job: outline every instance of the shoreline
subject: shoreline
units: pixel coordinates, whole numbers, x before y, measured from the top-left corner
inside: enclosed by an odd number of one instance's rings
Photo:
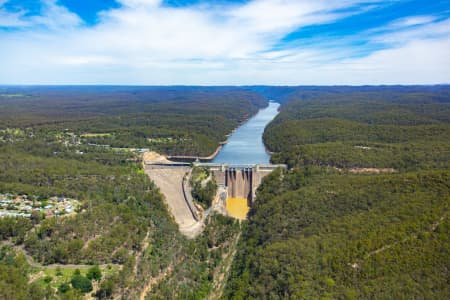
[[[222,149],[228,142],[228,140],[233,134],[236,130],[258,114],[261,110],[266,108],[269,106],[267,106],[263,108],[261,108],[254,114],[249,116],[238,124],[238,126],[231,130],[230,134],[225,135],[227,139],[224,141],[219,143],[219,145],[216,149],[211,155],[207,156],[203,156],[183,155],[179,155],[167,156],[167,159],[174,161],[184,161],[182,160],[194,161],[197,159],[208,162],[212,161],[219,153]],[[268,100],[268,105],[272,102],[275,102]],[[267,151],[267,147],[265,147],[266,149],[266,153]],[[268,154],[272,154],[269,151]]]
[[[177,160],[191,160],[193,161],[197,159],[205,161],[209,161],[214,159],[218,154],[223,147],[224,144],[226,144],[226,140],[225,142],[221,142],[220,144],[212,154],[208,156],[195,156],[189,155],[171,156],[167,156],[167,159],[176,161]]]
[[[219,153],[223,146],[227,144],[229,139],[237,129],[247,122],[259,112],[261,110],[258,110],[255,114],[250,116],[241,122],[238,123],[238,126],[231,130],[230,134],[224,135],[228,138],[224,141],[219,143],[219,145],[216,149],[211,155],[207,156],[201,156],[185,155],[181,155],[167,156],[167,159],[172,160],[172,159],[177,160],[196,160],[197,158],[201,161],[210,161],[214,159]]]

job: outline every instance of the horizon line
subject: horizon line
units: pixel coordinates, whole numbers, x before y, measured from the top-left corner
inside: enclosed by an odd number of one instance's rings
[[[411,87],[418,86],[416,87],[424,86],[422,87],[443,86],[450,86],[450,82],[448,83],[418,84],[348,84],[308,84],[304,85],[300,84],[256,84],[234,85],[225,84],[213,85],[191,84],[150,84],[146,85],[138,84],[0,84],[0,87],[97,87],[95,86],[104,87]]]

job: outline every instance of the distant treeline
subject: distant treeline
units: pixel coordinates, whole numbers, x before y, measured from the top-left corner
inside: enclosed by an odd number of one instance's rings
[[[116,147],[126,147],[147,148],[168,154],[187,155],[210,155],[215,149],[236,126],[268,104],[265,98],[254,92],[234,87],[88,87],[0,87],[0,129],[11,128],[32,128],[35,132],[56,133],[65,130],[79,135],[93,133],[106,133],[110,135],[98,136],[91,136],[85,140],[91,144],[101,144]]]
[[[349,96],[360,93],[370,93],[380,99],[387,99],[383,97],[388,93],[404,96],[408,94],[419,93],[423,95],[429,95],[435,97],[437,101],[442,101],[446,102],[450,93],[450,85],[434,85],[430,86],[416,85],[409,85],[405,86],[399,85],[392,85],[390,86],[252,86],[244,87],[248,90],[254,91],[267,98],[284,104],[293,100],[306,100],[326,96],[330,96],[334,97],[339,96]]]

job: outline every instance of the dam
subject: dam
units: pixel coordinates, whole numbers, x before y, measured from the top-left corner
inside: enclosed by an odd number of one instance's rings
[[[265,109],[260,110],[257,114],[237,129],[229,138],[224,146],[218,154],[213,160],[211,164],[203,164],[203,167],[210,169],[214,175],[219,188],[219,192],[224,202],[225,210],[228,215],[240,219],[245,219],[250,208],[256,199],[256,191],[264,177],[278,167],[286,168],[282,165],[270,165],[270,155],[266,150],[262,137],[266,126],[278,113],[279,104],[275,102],[270,101]]]
[[[218,154],[210,163],[198,162],[178,162],[170,161],[164,156],[153,153],[144,154],[143,162],[145,172],[155,183],[164,195],[169,209],[179,226],[182,233],[189,237],[194,237],[202,231],[205,219],[211,210],[244,220],[249,209],[256,200],[256,191],[265,176],[269,175],[276,168],[286,169],[286,165],[276,165],[270,164],[270,155],[266,150],[262,138],[265,127],[278,113],[279,103],[269,102],[268,107],[262,109],[253,117],[234,131]],[[189,180],[193,166],[208,169],[217,183],[218,191],[211,208],[204,210],[193,202]]]
[[[202,212],[198,210],[201,208],[196,205],[192,197],[189,181],[192,166],[208,169],[215,179],[218,187],[218,192],[215,200],[215,204],[223,208],[218,212],[240,219],[245,219],[249,209],[256,200],[256,191],[265,176],[269,175],[274,169],[278,168],[287,169],[286,165],[266,164],[262,165],[256,164],[239,165],[227,164],[203,163],[185,163],[168,161],[164,159],[160,160],[144,160],[144,169],[146,173],[155,183],[160,189],[165,196],[169,209],[180,227],[180,231],[189,237],[195,237],[202,229]]]
[[[225,188],[228,198],[243,198],[247,200],[250,207],[256,199],[256,191],[261,183],[263,178],[272,172],[274,169],[279,168],[286,169],[286,165],[278,164],[267,164],[261,165],[257,164],[235,165],[208,163],[194,163],[194,166],[206,168],[212,172],[219,187]]]

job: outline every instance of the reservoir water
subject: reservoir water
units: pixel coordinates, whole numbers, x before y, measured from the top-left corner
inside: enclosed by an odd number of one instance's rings
[[[262,138],[263,133],[266,126],[278,113],[279,104],[275,102],[269,102],[269,106],[260,110],[257,114],[235,130],[235,132],[230,136],[226,145],[222,148],[217,156],[213,159],[212,163],[243,164],[270,164],[270,156],[266,151]]]

